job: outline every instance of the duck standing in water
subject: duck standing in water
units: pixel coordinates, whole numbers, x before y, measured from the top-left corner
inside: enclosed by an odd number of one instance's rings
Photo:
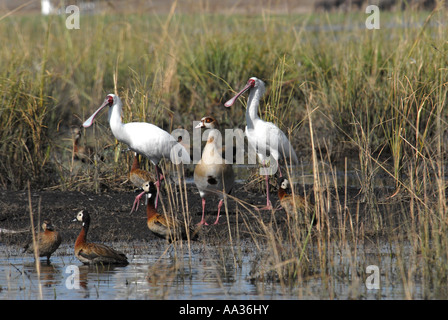
[[[75,243],[75,255],[82,263],[91,265],[98,264],[110,264],[127,265],[128,263],[127,258],[124,253],[119,252],[114,249],[103,244],[91,243],[87,242],[87,234],[89,229],[90,223],[90,217],[89,213],[85,210],[81,210],[73,221],[77,221],[82,222],[82,228],[79,234]]]
[[[37,238],[37,242],[39,257],[47,257],[47,263],[51,262],[50,261],[50,256],[57,250],[61,243],[62,239],[60,233],[56,231],[52,223],[49,219],[45,219],[42,225],[44,232],[39,234]],[[24,248],[24,252],[29,253],[34,253],[34,249],[32,240],[26,244]]]

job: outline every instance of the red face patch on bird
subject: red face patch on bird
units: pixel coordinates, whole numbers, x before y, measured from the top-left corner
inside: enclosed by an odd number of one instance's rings
[[[253,79],[249,79],[247,83],[247,85],[251,86],[249,87],[254,87],[256,83],[257,82]]]

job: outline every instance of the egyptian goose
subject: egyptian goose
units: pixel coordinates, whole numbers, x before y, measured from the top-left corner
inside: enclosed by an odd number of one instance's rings
[[[220,127],[218,122],[214,117],[210,116],[204,116],[200,121],[200,122],[195,128],[215,129],[220,130]],[[232,154],[231,152],[232,159],[227,162],[233,161],[233,163],[236,163],[237,157],[237,146],[233,145]],[[222,158],[226,160],[226,150],[225,146],[223,146],[218,149],[221,153]],[[241,151],[244,152],[244,150]]]
[[[220,215],[220,211],[224,200],[224,193],[230,194],[234,184],[234,178],[235,180],[232,164],[226,163],[221,154],[221,144],[218,145],[218,140],[221,140],[221,133],[216,129],[211,129],[208,136],[207,143],[204,148],[201,159],[196,166],[194,172],[194,181],[202,199],[202,218],[199,224],[208,225],[208,224],[205,220],[205,208],[206,198],[214,195],[219,197],[218,210],[217,217],[214,224],[218,224]],[[197,128],[206,127],[206,122],[202,121],[195,127]]]

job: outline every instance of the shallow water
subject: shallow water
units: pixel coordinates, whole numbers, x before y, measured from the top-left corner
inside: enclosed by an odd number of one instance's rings
[[[131,264],[123,267],[96,266],[84,266],[73,256],[71,247],[66,245],[61,246],[49,265],[42,258],[40,266],[40,286],[33,256],[22,254],[18,247],[0,246],[0,299],[21,300],[31,300],[38,299],[53,300],[158,299],[184,299],[188,300],[215,299],[236,299],[240,300],[255,299],[376,299],[401,299],[406,298],[402,283],[392,279],[396,262],[386,249],[376,249],[370,255],[367,251],[363,255],[363,260],[354,267],[348,252],[335,251],[333,274],[325,282],[319,273],[305,277],[300,281],[293,284],[285,285],[277,281],[254,279],[254,275],[261,262],[254,245],[249,245],[241,251],[237,252],[242,247],[222,246],[210,246],[203,244],[194,244],[190,249],[186,244],[180,249],[159,242],[153,246],[147,243],[121,245],[112,243],[115,248],[125,251]],[[358,267],[365,268],[369,263],[378,264],[381,275],[380,288],[367,288],[366,279],[354,275],[359,273]],[[413,289],[414,298],[418,298],[422,292],[418,284]]]

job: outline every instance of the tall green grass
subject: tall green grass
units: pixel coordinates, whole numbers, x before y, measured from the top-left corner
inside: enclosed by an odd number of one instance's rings
[[[0,34],[4,44],[0,49],[0,180],[2,189],[25,189],[28,180],[36,188],[99,190],[103,187],[120,188],[133,156],[121,153],[122,147],[112,139],[105,115],[99,117],[93,129],[84,130],[84,142],[93,142],[98,152],[105,152],[106,160],[74,170],[71,154],[70,126],[79,125],[98,107],[107,93],[117,92],[124,103],[124,121],[149,121],[169,131],[181,126],[192,132],[192,122],[209,113],[219,119],[223,128],[244,127],[244,102],[227,109],[221,105],[253,75],[267,82],[267,91],[260,108],[261,116],[276,123],[288,134],[300,158],[312,164],[317,227],[310,229],[292,220],[278,226],[275,220],[262,219],[249,205],[239,202],[238,213],[243,217],[242,228],[251,233],[260,249],[265,247],[269,258],[255,267],[255,277],[280,281],[286,286],[318,275],[328,289],[329,297],[334,297],[336,279],[350,275],[357,284],[365,278],[365,265],[373,260],[362,249],[373,244],[377,262],[384,254],[377,237],[385,237],[396,258],[398,269],[386,274],[392,284],[398,281],[404,285],[407,298],[415,297],[415,282],[424,283],[423,298],[445,297],[448,239],[445,186],[448,62],[446,11],[436,10],[432,12],[381,12],[381,30],[367,30],[364,26],[366,15],[362,13],[283,15],[264,14],[252,16],[209,14],[109,14],[81,16],[80,30],[65,29],[65,16],[9,16],[0,21]],[[357,198],[349,199],[347,176],[344,184],[340,184],[340,173],[355,170],[361,187]],[[186,195],[171,197],[169,207],[181,207],[185,222],[190,220]],[[376,191],[386,177],[394,182],[380,193]],[[240,230],[228,225],[234,241],[238,241]],[[342,252],[347,263],[340,266],[337,256]],[[363,293],[353,291],[353,297],[359,297]]]
[[[427,24],[421,25],[429,13],[407,12],[383,13],[381,30],[367,30],[362,26],[366,15],[361,13],[334,14],[235,16],[212,14],[177,14],[161,15],[141,14],[81,16],[80,30],[70,30],[65,27],[65,16],[9,16],[0,22],[0,32],[6,44],[1,50],[2,140],[2,183],[3,188],[24,189],[27,179],[42,187],[55,184],[58,178],[52,163],[52,155],[62,150],[61,136],[71,124],[78,124],[96,108],[106,94],[115,91],[125,97],[124,121],[146,120],[168,129],[180,126],[190,129],[192,120],[205,113],[213,113],[227,127],[242,126],[244,109],[238,106],[228,110],[219,106],[252,75],[267,81],[266,108],[260,108],[264,117],[292,130],[292,138],[297,150],[309,155],[308,130],[303,124],[306,118],[306,100],[311,99],[316,109],[313,115],[319,142],[332,153],[339,153],[342,146],[369,144],[369,152],[391,158],[394,176],[399,179],[410,144],[422,149],[421,139],[434,135],[434,113],[441,100],[446,79],[446,47],[443,36],[445,27],[440,22],[447,16],[443,10],[430,15]],[[107,129],[106,116],[99,121]],[[409,145],[404,145],[403,133]]]

